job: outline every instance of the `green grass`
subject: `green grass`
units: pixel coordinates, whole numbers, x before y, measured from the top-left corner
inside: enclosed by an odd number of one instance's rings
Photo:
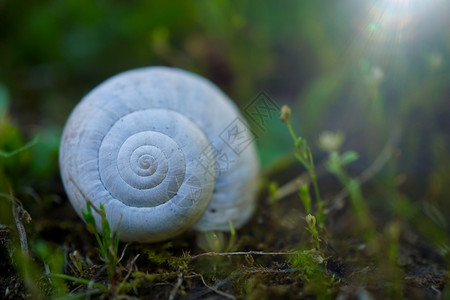
[[[305,139],[296,135],[293,128],[290,120],[292,113],[290,108],[285,104],[281,109],[281,114],[280,118],[282,122],[286,124],[290,134],[294,142],[295,150],[294,154],[297,159],[304,167],[308,172],[311,179],[314,191],[317,207],[317,211],[315,212],[318,222],[319,226],[324,226],[324,207],[321,198],[318,185],[314,162],[310,147],[308,145]],[[311,200],[309,192],[309,189],[307,185],[303,185],[300,189],[300,195],[306,210],[308,214],[310,214],[311,208]]]

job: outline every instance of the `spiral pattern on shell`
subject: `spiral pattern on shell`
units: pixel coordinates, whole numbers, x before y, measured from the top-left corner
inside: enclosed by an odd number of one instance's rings
[[[74,109],[65,127],[60,152],[60,166],[63,182],[70,201],[79,215],[85,209],[87,199],[97,206],[103,205],[112,228],[118,230],[121,240],[150,242],[168,239],[190,228],[201,230],[228,230],[228,219],[238,228],[248,220],[254,208],[254,197],[257,182],[258,162],[253,144],[237,155],[220,136],[222,131],[237,118],[242,118],[234,104],[218,89],[208,81],[196,75],[177,69],[161,67],[151,67],[124,72],[108,80],[89,93]],[[218,168],[218,157],[209,153],[217,153],[217,148],[224,155],[232,158],[225,169]],[[96,226],[100,226],[99,217]]]

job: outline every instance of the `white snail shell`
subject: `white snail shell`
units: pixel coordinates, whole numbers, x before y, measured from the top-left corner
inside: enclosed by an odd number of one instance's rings
[[[103,205],[111,228],[118,230],[121,241],[155,242],[168,239],[190,228],[203,231],[229,229],[229,219],[236,228],[241,227],[250,217],[254,209],[259,164],[251,132],[233,102],[213,84],[200,76],[179,69],[163,67],[150,67],[129,71],[116,75],[100,85],[83,98],[73,111],[64,129],[60,150],[59,162],[64,187],[73,206],[79,215],[86,209],[86,197],[96,206]],[[98,229],[100,229],[100,218],[96,216]]]

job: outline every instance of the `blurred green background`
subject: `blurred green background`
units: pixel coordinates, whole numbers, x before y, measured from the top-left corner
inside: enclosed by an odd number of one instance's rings
[[[6,189],[5,182],[21,185],[51,186],[58,177],[57,154],[60,134],[66,119],[77,102],[91,89],[107,78],[119,72],[138,67],[154,65],[176,66],[203,75],[218,85],[243,109],[261,91],[265,91],[277,105],[288,104],[293,108],[293,121],[297,132],[309,141],[318,160],[324,155],[316,148],[319,135],[325,130],[341,131],[346,138],[343,148],[358,151],[360,158],[353,166],[355,175],[367,168],[388,142],[396,149],[390,164],[377,180],[387,185],[393,182],[414,201],[432,203],[444,215],[450,215],[448,196],[450,192],[450,68],[450,33],[449,2],[445,0],[397,0],[385,1],[357,0],[323,1],[110,1],[103,0],[23,1],[2,0],[0,4],[0,150],[9,154],[37,136],[38,140],[28,155],[14,156],[0,162],[1,189]],[[263,131],[255,130],[263,167],[268,168],[294,147],[285,126],[276,118],[271,118]]]

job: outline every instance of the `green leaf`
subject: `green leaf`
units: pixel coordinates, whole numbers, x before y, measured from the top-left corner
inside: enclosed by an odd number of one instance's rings
[[[102,203],[100,203],[100,214],[102,218],[106,218],[106,214],[105,209]]]
[[[294,144],[296,148],[305,148],[306,141],[302,137],[298,137]]]
[[[110,235],[111,237],[111,232],[109,224],[110,223],[106,220],[108,219],[103,219],[102,222],[102,232],[103,238],[107,241],[109,241]]]
[[[305,184],[306,185],[302,185],[299,189],[299,195],[305,208],[306,213],[309,214],[311,213],[311,200],[309,192],[309,186]]]
[[[88,201],[87,203],[86,207],[86,211],[83,210],[81,211],[83,218],[87,224],[87,226],[88,230],[92,233],[96,232],[96,224],[95,219],[92,213],[92,209]]]
[[[114,240],[114,252],[117,253],[118,253],[119,239],[119,234],[117,233]]]
[[[356,152],[352,151],[347,151],[341,155],[341,163],[344,165],[346,165],[352,162],[357,160],[359,157],[359,156]]]
[[[330,153],[329,158],[327,162],[326,166],[329,171],[334,174],[339,173],[341,170],[341,164],[339,155],[337,152],[333,151],[334,152]]]

